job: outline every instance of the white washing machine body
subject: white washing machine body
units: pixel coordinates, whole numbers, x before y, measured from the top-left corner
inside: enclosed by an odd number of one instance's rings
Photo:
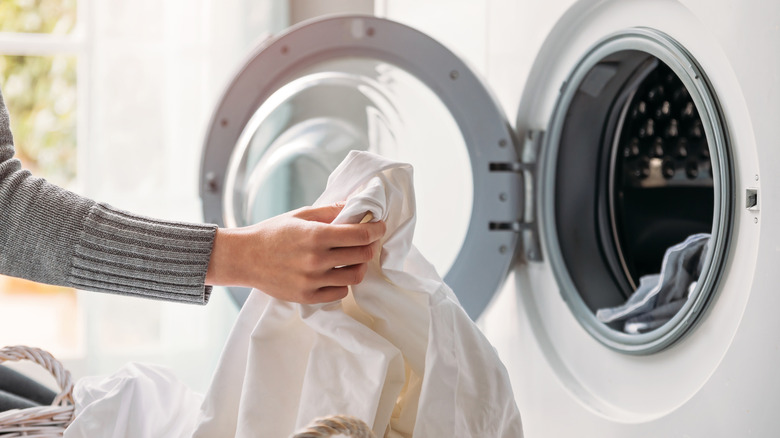
[[[769,436],[774,430],[780,377],[773,372],[780,361],[773,311],[778,297],[773,291],[778,227],[772,227],[780,181],[771,172],[780,152],[768,142],[777,136],[779,54],[778,7],[750,3],[733,12],[727,2],[638,1],[575,2],[554,20],[525,83],[501,80],[487,86],[456,56],[428,36],[400,24],[374,17],[331,17],[300,25],[262,45],[239,71],[215,111],[203,155],[201,189],[206,220],[237,227],[310,202],[323,187],[325,177],[350,148],[362,148],[417,164],[418,193],[428,193],[419,207],[421,223],[423,254],[442,259],[436,263],[471,315],[478,320],[508,367],[528,436]],[[630,153],[622,158],[621,134],[632,129],[628,114],[650,77],[659,77],[662,66],[698,114],[699,161],[677,155],[664,181],[665,157],[660,153],[647,159],[649,186],[708,191],[710,203],[685,205],[692,197],[679,197],[677,207],[692,213],[703,210],[714,242],[702,273],[685,306],[665,325],[644,334],[629,335],[597,321],[593,314],[602,289],[620,292],[637,277],[630,253],[612,212],[620,211],[625,223],[633,210],[621,204],[615,170],[639,161]],[[491,93],[522,96],[513,129]],[[493,23],[491,33],[517,35],[511,14]],[[490,59],[491,69],[519,64],[506,50],[487,51],[508,57]],[[696,226],[677,231],[701,229],[696,215],[681,217]],[[247,291],[232,291],[240,303]]]
[[[480,321],[508,367],[528,436],[656,437],[661,436],[773,436],[780,422],[775,413],[779,406],[780,376],[774,371],[780,362],[780,325],[773,315],[778,303],[777,284],[780,276],[773,267],[778,259],[777,197],[780,181],[774,175],[780,156],[773,143],[780,133],[780,87],[776,86],[780,69],[780,7],[761,2],[692,1],[581,1],[574,4],[559,18],[542,45],[526,82],[518,85],[506,81],[493,87],[497,93],[522,94],[515,126],[521,136],[530,131],[550,131],[574,69],[598,43],[630,28],[650,28],[668,35],[695,60],[693,76],[702,75],[718,107],[727,144],[725,164],[731,179],[730,206],[720,212],[730,224],[719,279],[702,311],[685,334],[659,351],[633,354],[602,342],[576,310],[577,297],[565,292],[567,279],[551,263],[559,249],[555,238],[542,238],[544,263],[518,262],[507,284]],[[541,164],[541,182],[540,227],[542,236],[556,234],[555,191],[548,186],[556,183],[550,165]],[[518,35],[507,16],[492,32]],[[515,64],[519,60],[493,58],[491,68]],[[756,192],[756,206],[750,198]]]

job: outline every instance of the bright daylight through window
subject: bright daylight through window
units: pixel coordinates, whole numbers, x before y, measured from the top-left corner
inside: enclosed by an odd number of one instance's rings
[[[33,174],[65,187],[73,186],[77,177],[77,81],[79,42],[72,36],[78,20],[76,0],[1,0],[0,5],[0,87],[11,117],[11,127],[14,137],[16,158],[20,159],[24,168],[30,170]],[[0,345],[25,344],[42,347],[66,356],[79,353],[80,339],[74,320],[78,313],[76,290],[37,284],[0,275]]]

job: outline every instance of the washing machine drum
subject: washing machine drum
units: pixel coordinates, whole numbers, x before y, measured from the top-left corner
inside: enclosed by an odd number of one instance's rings
[[[230,84],[214,114],[206,142],[202,164],[201,189],[205,220],[227,227],[245,226],[314,202],[325,187],[328,176],[351,150],[366,150],[414,165],[418,214],[414,242],[454,290],[472,318],[480,314],[506,275],[518,235],[508,224],[515,223],[521,213],[523,182],[520,173],[501,171],[502,163],[518,162],[510,124],[483,84],[457,56],[428,36],[406,26],[376,17],[353,16],[329,18],[300,25],[263,44]],[[231,294],[241,304],[249,291],[231,287]]]

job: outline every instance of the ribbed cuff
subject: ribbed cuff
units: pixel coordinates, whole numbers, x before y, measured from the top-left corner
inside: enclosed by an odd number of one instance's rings
[[[206,304],[210,296],[211,288],[204,283],[217,226],[161,221],[134,215],[114,208],[105,204],[95,204],[87,215],[81,237],[73,255],[69,278],[71,285],[77,288],[172,301]]]

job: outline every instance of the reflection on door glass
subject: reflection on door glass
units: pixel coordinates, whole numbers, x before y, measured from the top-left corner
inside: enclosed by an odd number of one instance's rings
[[[239,226],[257,222],[292,209],[312,204],[324,189],[329,175],[351,150],[365,150],[413,164],[418,212],[415,244],[443,276],[454,261],[464,241],[470,218],[473,193],[470,163],[464,139],[450,112],[433,91],[407,72],[393,65],[365,58],[343,58],[319,64],[294,77],[261,105],[247,125],[231,158],[225,190],[226,226]]]
[[[21,160],[25,168],[31,170],[34,175],[45,178],[56,184],[67,185],[75,180],[77,163],[76,148],[76,104],[77,100],[76,79],[76,56],[57,55],[59,56],[0,56],[0,85],[11,119],[11,128],[13,132],[16,152],[15,157]]]
[[[0,4],[0,32],[50,33],[55,34],[66,34],[72,31],[76,23],[77,11],[76,0],[3,0]]]

